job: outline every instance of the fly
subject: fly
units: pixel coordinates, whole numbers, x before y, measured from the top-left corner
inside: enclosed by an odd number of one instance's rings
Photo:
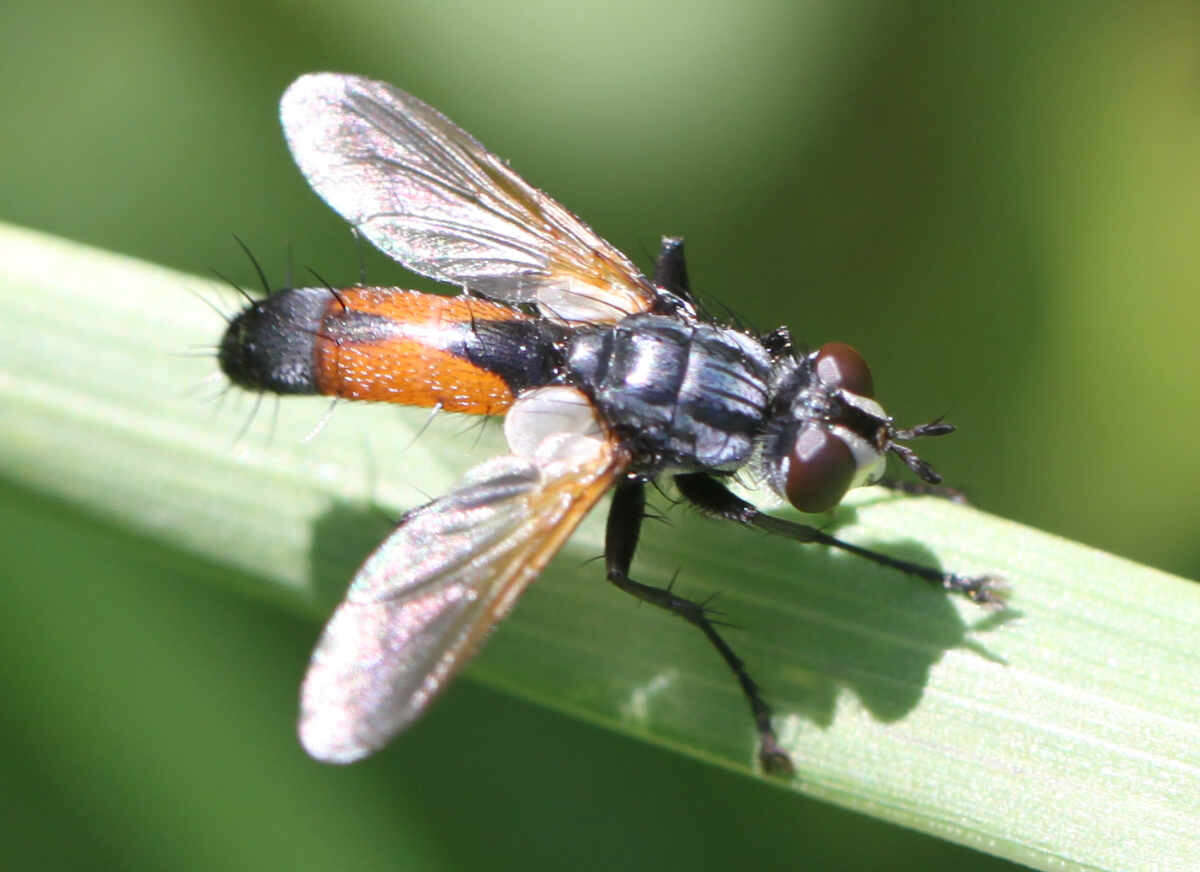
[[[256,302],[232,320],[220,344],[219,365],[234,383],[251,390],[394,402],[471,414],[502,415],[510,453],[478,465],[449,493],[409,512],[359,570],[316,646],[301,692],[300,740],[318,760],[345,764],[376,752],[423,713],[602,496],[612,490],[605,545],[606,578],[617,587],[698,627],[735,674],[754,718],[764,771],[787,774],[793,767],[772,728],[770,707],[702,604],[630,577],[649,482],[669,475],[685,500],[702,512],[800,542],[839,548],[990,607],[1002,603],[1002,586],[990,576],[965,576],[904,561],[839,540],[815,527],[767,515],[726,487],[731,474],[746,469],[803,512],[826,512],[851,488],[874,483],[907,492],[934,492],[941,478],[903,442],[953,431],[945,422],[899,429],[875,399],[870,369],[853,348],[836,342],[805,353],[794,348],[786,327],[759,336],[706,319],[689,289],[682,239],[665,237],[652,279],[559,203],[526,182],[466,132],[428,105],[389,85],[349,75],[322,73],[298,78],[281,99],[281,121],[291,152],[310,186],[363,236],[411,271],[469,290],[456,298],[382,287],[288,289]],[[899,457],[921,483],[891,482],[883,477],[887,455]]]

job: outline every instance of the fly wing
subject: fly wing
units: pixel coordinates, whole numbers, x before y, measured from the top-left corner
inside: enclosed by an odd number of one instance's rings
[[[479,646],[489,630],[509,609],[626,465],[625,453],[607,439],[560,432],[544,439],[532,456],[505,455],[471,469],[456,490],[407,515],[394,533],[369,557],[352,582],[346,598],[330,619],[314,652],[301,692],[300,739],[309,754],[325,762],[348,763],[374,752],[417,718]]]
[[[577,217],[541,191],[528,184],[473,137],[427,104],[385,83],[343,74],[321,73],[302,76],[289,87],[281,101],[281,122],[292,154],[312,188],[377,247],[412,271],[510,303],[536,303],[544,316],[561,320],[613,322],[650,308],[657,296],[653,287],[633,264]]]

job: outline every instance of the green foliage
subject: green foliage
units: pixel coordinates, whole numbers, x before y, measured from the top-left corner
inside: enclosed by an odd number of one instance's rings
[[[740,628],[735,641],[776,704],[781,737],[799,764],[792,783],[760,781],[755,802],[771,802],[781,786],[1031,865],[1125,869],[1151,858],[1164,869],[1200,855],[1192,824],[1200,807],[1195,771],[1200,701],[1195,672],[1200,593],[1187,582],[940,500],[899,498],[866,490],[833,518],[842,536],[910,558],[1008,578],[1014,591],[1010,612],[987,613],[846,555],[824,553],[672,512],[672,530],[651,528],[636,570],[645,579],[665,579],[682,567],[681,589],[699,596],[720,592],[720,609]],[[330,606],[356,563],[389,527],[373,500],[394,512],[421,499],[406,487],[437,493],[476,457],[496,450],[494,434],[465,433],[449,418],[414,442],[424,416],[378,407],[341,408],[309,442],[300,438],[321,419],[323,403],[298,400],[273,409],[218,409],[188,393],[213,366],[210,356],[178,357],[169,351],[211,343],[222,323],[194,297],[220,298],[218,286],[10,228],[0,240],[8,314],[2,337],[0,473],[42,494],[69,501],[147,538],[151,564],[167,549],[196,555],[226,572],[203,572],[207,580],[320,615]],[[737,687],[691,628],[615,594],[584,561],[599,552],[599,516],[588,521],[495,637],[471,674],[488,685],[728,769],[752,773],[754,741]],[[103,601],[81,565],[39,583]],[[267,757],[294,755],[291,729],[281,723]],[[120,675],[109,673],[93,692],[130,693]],[[55,640],[52,625],[20,632]],[[208,631],[220,636],[226,615],[217,612]],[[227,723],[243,716],[237,703],[222,713]],[[152,751],[163,737],[140,736]]]
[[[903,425],[945,414],[961,431],[928,447],[929,460],[988,511],[1189,577],[1199,576],[1200,458],[1195,394],[1200,160],[1193,3],[907,4],[887,0],[694,2],[435,2],[75,4],[15,3],[0,12],[5,136],[0,138],[0,219],[175,268],[171,273],[19,232],[4,232],[0,366],[0,509],[6,534],[0,728],[7,803],[0,833],[16,865],[73,868],[890,868],[982,870],[1008,865],[944,839],[1045,867],[1196,869],[1194,771],[1193,586],[969,511],[867,495],[835,519],[857,541],[953,567],[1004,570],[1014,585],[1017,620],[997,620],[869,568],[672,512],[669,529],[650,526],[636,571],[718,599],[794,741],[801,774],[794,791],[744,775],[753,750],[741,702],[714,654],[685,627],[623,599],[599,580],[594,519],[430,716],[384,754],[346,772],[305,761],[292,738],[296,687],[320,619],[395,512],[441,490],[497,438],[446,418],[410,445],[424,415],[343,405],[311,442],[324,402],[255,402],[206,379],[220,323],[188,290],[228,308],[238,305],[190,276],[218,271],[253,286],[253,271],[229,236],[245,237],[277,283],[306,283],[310,264],[336,284],[358,279],[413,287],[414,278],[352,242],[343,223],[305,188],[283,145],[275,113],[280,92],[298,74],[326,68],[386,78],[442,109],[646,266],[663,232],[687,236],[693,286],[757,328],[787,323],[801,341],[848,340],[872,363],[882,400]]]

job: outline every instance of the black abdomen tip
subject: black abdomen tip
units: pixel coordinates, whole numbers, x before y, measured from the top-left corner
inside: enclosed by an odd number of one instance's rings
[[[326,310],[334,299],[325,288],[301,288],[282,291],[249,306],[230,322],[220,343],[218,362],[223,373],[235,384],[249,390],[289,394],[313,394],[318,392],[315,382],[315,346]]]

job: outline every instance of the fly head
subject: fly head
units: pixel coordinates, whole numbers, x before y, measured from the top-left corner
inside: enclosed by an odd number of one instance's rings
[[[938,421],[908,429],[898,429],[874,396],[874,385],[869,367],[858,352],[849,345],[833,342],[805,355],[786,355],[778,358],[772,385],[772,399],[762,457],[766,479],[774,490],[799,510],[812,513],[828,511],[837,505],[851,488],[874,483],[884,475],[887,453],[895,454],[925,483],[937,484],[942,480],[932,467],[901,442],[919,437],[941,435],[954,431],[951,425]]]

